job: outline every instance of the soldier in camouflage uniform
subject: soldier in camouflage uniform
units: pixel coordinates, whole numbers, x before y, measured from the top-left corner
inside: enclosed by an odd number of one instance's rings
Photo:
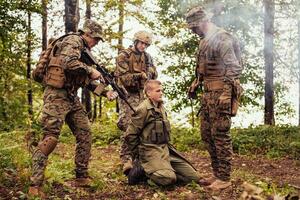
[[[95,81],[101,77],[101,74],[91,66],[87,65],[82,59],[81,55],[84,48],[92,49],[102,38],[102,27],[96,22],[88,19],[84,24],[83,29],[76,34],[72,34],[68,35],[62,39],[57,41],[51,53],[50,59],[45,78],[44,105],[43,105],[41,122],[44,135],[33,154],[32,165],[31,186],[29,190],[29,195],[35,196],[35,195],[43,197],[43,193],[40,188],[43,182],[46,165],[49,154],[55,149],[62,126],[66,122],[70,128],[76,139],[75,166],[76,179],[74,181],[75,186],[86,186],[89,182],[88,171],[88,166],[91,148],[91,140],[90,123],[87,114],[79,100],[77,94],[77,90],[81,87],[86,86],[96,94],[105,96],[111,100],[117,98],[117,93],[113,91],[108,91],[104,90],[105,85]]]
[[[211,184],[209,187],[214,190],[223,189],[231,185],[230,181],[232,153],[232,145],[230,133],[231,117],[236,115],[239,100],[242,90],[239,80],[242,70],[240,51],[239,45],[237,39],[224,30],[218,27],[210,21],[211,14],[205,12],[202,7],[197,7],[192,9],[187,13],[186,18],[189,27],[193,32],[201,37],[199,45],[199,50],[197,56],[196,79],[189,89],[189,98],[196,97],[195,92],[198,86],[204,86],[204,92],[201,98],[202,105],[200,114],[201,126],[201,133],[202,139],[210,155],[213,172],[214,177],[207,179],[203,184]]]
[[[140,102],[144,100],[144,96],[143,91],[145,81],[151,79],[157,79],[157,72],[155,67],[153,64],[151,56],[145,51],[148,46],[152,44],[152,35],[145,31],[140,31],[135,33],[134,38],[134,44],[127,49],[121,51],[116,59],[116,63],[115,76],[117,77],[117,81],[118,85],[123,87],[127,90],[128,94],[128,101],[134,108],[138,106]],[[117,125],[119,129],[123,132],[121,136],[121,141],[122,143],[120,151],[120,157],[123,164],[123,172],[127,175],[128,170],[132,168],[132,159],[129,154],[126,145],[123,141],[124,133],[126,131],[131,115],[133,112],[129,107],[123,100],[119,98],[118,101],[119,109],[119,117]]]
[[[145,85],[145,93],[147,97],[136,109],[136,113],[132,115],[129,125],[125,134],[125,141],[133,157],[138,157],[141,165],[145,172],[147,177],[157,184],[165,186],[168,185],[173,184],[178,181],[180,182],[187,183],[192,181],[199,182],[200,177],[194,167],[169,143],[170,139],[170,123],[167,118],[167,114],[163,106],[162,95],[163,94],[162,89],[161,82],[157,80],[148,80]]]

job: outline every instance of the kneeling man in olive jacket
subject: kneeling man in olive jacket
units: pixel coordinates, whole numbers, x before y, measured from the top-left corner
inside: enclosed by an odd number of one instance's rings
[[[162,96],[163,92],[161,82],[157,80],[150,80],[145,83],[144,91],[147,97],[137,108],[135,113],[133,114],[125,135],[125,140],[134,159],[135,157],[140,162],[135,162],[136,165],[140,165],[140,169],[142,169],[146,177],[151,179],[156,184],[165,186],[179,182],[187,183],[192,181],[199,182],[200,177],[194,167],[169,143],[170,139],[170,123],[167,118],[167,114],[163,106]],[[129,172],[129,185],[130,183],[130,174],[133,170],[132,168]]]

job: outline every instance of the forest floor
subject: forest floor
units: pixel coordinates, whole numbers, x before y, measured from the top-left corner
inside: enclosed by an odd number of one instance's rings
[[[300,185],[300,161],[294,160],[288,158],[270,159],[260,156],[248,156],[234,155],[233,165],[232,186],[229,188],[218,193],[212,193],[206,188],[194,183],[186,185],[178,185],[171,187],[159,187],[155,185],[143,184],[145,185],[129,186],[125,177],[122,173],[118,152],[118,146],[114,145],[98,147],[93,147],[90,165],[90,175],[94,179],[90,188],[71,188],[66,185],[66,181],[72,178],[73,174],[72,170],[74,166],[73,162],[74,158],[74,143],[65,143],[61,142],[57,147],[50,157],[46,173],[46,180],[43,188],[46,194],[48,199],[120,199],[124,200],[139,199],[202,199],[230,200],[239,199],[243,190],[241,185],[245,181],[263,189],[264,197],[275,195],[286,196],[293,193],[299,193]],[[0,199],[26,199],[26,193],[28,189],[28,179],[30,172],[29,168],[19,166],[14,170],[5,167],[2,171],[5,178],[5,183],[0,183]],[[203,177],[211,175],[210,161],[206,152],[197,150],[182,153],[193,163],[193,164]],[[29,158],[29,154],[25,149],[25,144],[20,144],[24,154],[23,157]]]

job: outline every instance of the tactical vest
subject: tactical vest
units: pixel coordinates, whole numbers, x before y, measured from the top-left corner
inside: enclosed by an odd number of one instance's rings
[[[162,113],[155,112],[154,110],[149,111],[152,112],[152,116],[155,118],[147,123],[144,128],[142,132],[141,139],[142,143],[155,144],[167,144],[170,140],[170,132],[171,128],[170,127],[170,123],[167,119],[165,120],[163,119],[162,114]],[[151,127],[149,130],[147,127],[147,126]]]
[[[55,40],[50,44],[49,45],[46,50],[42,52],[42,53],[35,69],[34,69],[32,74],[35,81],[42,83],[46,85],[54,87],[59,89],[64,87],[64,85],[66,78],[64,72],[63,64],[63,60],[60,56],[56,56],[56,54],[59,48],[60,42],[67,36],[74,35],[78,35],[79,37],[79,34],[75,33],[70,33],[65,35],[64,35]]]
[[[219,50],[218,52],[219,38],[219,34],[226,34],[232,38],[233,40],[233,46],[235,54],[235,55],[239,61],[240,65],[241,63],[241,58],[238,43],[236,39],[224,30],[220,29],[207,39],[205,38],[200,40],[199,46],[199,50],[197,54],[197,61],[198,65],[197,68],[197,72],[198,74],[202,74],[207,79],[214,79],[212,80],[219,79],[223,79],[226,73],[226,68],[223,62]]]
[[[130,73],[145,72],[147,72],[146,58],[145,53],[139,54],[141,55],[136,55],[132,49],[130,48],[129,48],[122,51],[123,52],[127,55],[128,59],[127,60],[129,67],[129,69]]]

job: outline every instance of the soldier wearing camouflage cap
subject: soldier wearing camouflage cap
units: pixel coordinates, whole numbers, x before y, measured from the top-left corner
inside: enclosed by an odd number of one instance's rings
[[[236,115],[242,90],[239,80],[242,70],[240,51],[239,44],[236,38],[210,21],[212,15],[204,10],[202,7],[195,7],[186,14],[186,20],[189,28],[201,38],[197,55],[196,78],[190,87],[188,93],[190,98],[197,98],[196,91],[198,87],[204,86],[204,93],[201,97],[201,103],[202,103],[200,116],[201,124],[201,137],[210,155],[213,172],[213,177],[200,181],[204,185],[208,185],[211,190],[220,190],[230,186],[231,163],[232,157],[232,145],[230,133],[231,117]]]
[[[84,22],[83,28],[78,30],[80,31],[79,32],[85,33],[86,34],[94,38],[97,38],[103,41],[104,41],[103,37],[103,33],[102,26],[96,22],[92,20],[88,19]]]
[[[143,89],[145,84],[146,80],[155,79],[157,78],[157,72],[155,67],[153,64],[150,54],[146,52],[146,48],[152,44],[152,34],[145,31],[139,31],[134,34],[133,45],[126,49],[120,51],[120,52],[116,59],[116,64],[115,75],[117,79],[117,83],[125,88],[128,92],[128,101],[133,107],[137,107],[144,99]],[[132,167],[132,160],[127,147],[125,142],[124,144],[124,135],[129,123],[132,112],[128,106],[122,99],[118,99],[119,111],[119,117],[117,125],[122,132],[121,140],[122,142],[120,153],[120,157],[123,164],[123,171],[126,175]]]
[[[67,123],[76,139],[75,162],[75,170],[76,178],[70,182],[73,186],[87,186],[90,180],[88,174],[88,165],[90,156],[92,139],[91,137],[90,124],[87,114],[79,100],[77,94],[77,90],[81,87],[86,87],[91,90],[96,94],[105,96],[110,100],[117,98],[117,92],[104,90],[105,84],[97,81],[101,75],[97,70],[84,61],[82,53],[85,48],[91,49],[101,40],[103,40],[102,33],[102,27],[97,23],[91,20],[87,20],[84,24],[83,29],[79,29],[79,33],[72,33],[61,37],[50,44],[53,48],[49,47],[51,52],[48,59],[46,56],[45,60],[49,59],[49,62],[44,79],[44,84],[45,88],[44,95],[44,103],[42,111],[42,116],[41,123],[44,136],[33,153],[32,160],[32,166],[31,185],[29,189],[29,196],[35,196],[44,197],[41,187],[44,179],[44,173],[47,163],[48,157],[55,148],[58,142],[58,138],[62,127],[65,121]]]

